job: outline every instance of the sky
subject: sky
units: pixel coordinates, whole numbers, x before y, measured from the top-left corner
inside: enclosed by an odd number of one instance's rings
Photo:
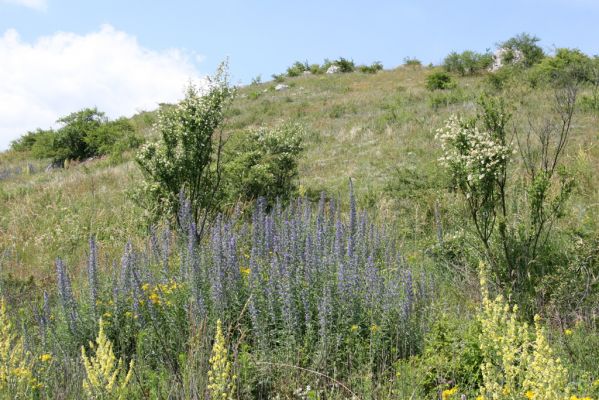
[[[87,107],[97,107],[111,118],[130,116],[140,111],[155,109],[160,102],[177,102],[188,82],[201,82],[204,76],[212,74],[223,60],[228,59],[232,83],[246,84],[259,75],[266,82],[273,74],[282,72],[295,61],[322,62],[325,58],[334,59],[344,57],[366,65],[378,60],[387,68],[397,67],[407,57],[420,59],[424,63],[439,64],[450,51],[494,49],[497,43],[525,31],[542,39],[540,44],[548,53],[557,47],[578,48],[591,56],[599,53],[599,0],[388,0],[384,1],[330,0],[326,1],[222,0],[216,1],[142,0],[0,0],[0,151],[6,149],[11,141],[32,129],[57,127],[55,121],[62,116]]]

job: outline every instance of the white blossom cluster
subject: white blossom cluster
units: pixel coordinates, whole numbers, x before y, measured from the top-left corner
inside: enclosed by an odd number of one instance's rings
[[[465,184],[472,189],[480,185],[489,184],[497,180],[503,174],[512,151],[510,146],[503,144],[489,132],[480,130],[473,124],[469,124],[456,115],[452,115],[446,122],[444,127],[437,130],[436,139],[440,141],[443,151],[443,155],[439,160],[444,166],[450,170],[455,180],[461,184]]]

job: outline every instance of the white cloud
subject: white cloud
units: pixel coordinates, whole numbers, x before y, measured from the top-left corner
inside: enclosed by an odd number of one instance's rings
[[[202,78],[194,63],[198,56],[176,49],[158,52],[141,47],[134,37],[105,24],[99,31],[84,35],[60,32],[51,36],[39,38],[35,43],[24,43],[15,30],[8,30],[0,38],[0,127],[0,150],[6,149],[10,141],[29,130],[54,126],[56,120],[60,117],[83,108],[96,106],[110,117],[115,118],[122,115],[129,116],[138,111],[156,108],[158,102],[173,102],[181,97],[185,86],[191,80],[196,81]]]
[[[0,0],[0,2],[18,5],[33,9],[40,11],[45,11],[47,8],[47,0]]]

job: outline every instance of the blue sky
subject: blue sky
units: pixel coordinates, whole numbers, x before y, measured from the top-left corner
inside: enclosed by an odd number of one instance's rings
[[[541,38],[541,45],[548,51],[555,47],[576,47],[589,54],[599,54],[599,0],[440,1],[285,1],[119,1],[0,0],[0,65],[0,88],[0,119],[0,149],[5,148],[9,140],[29,129],[48,126],[65,113],[95,104],[113,117],[153,108],[158,102],[175,101],[185,82],[213,72],[220,61],[228,56],[233,83],[247,83],[258,74],[266,81],[271,74],[281,72],[295,60],[320,62],[325,58],[347,57],[358,63],[381,61],[386,68],[400,65],[405,57],[416,57],[426,63],[440,63],[447,52],[469,49],[482,51],[520,32],[529,32]]]

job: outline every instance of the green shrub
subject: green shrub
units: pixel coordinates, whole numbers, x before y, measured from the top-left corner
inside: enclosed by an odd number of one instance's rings
[[[353,61],[352,60],[348,60],[342,57],[338,58],[340,59],[334,61],[333,64],[339,67],[339,71],[342,73],[350,73],[355,71],[355,65]]]
[[[97,108],[88,108],[75,112],[59,119],[57,122],[63,125],[57,132],[54,142],[54,158],[57,160],[79,160],[98,155],[99,150],[88,143],[89,137],[107,121],[105,114],[97,110]]]
[[[465,321],[447,315],[443,315],[435,321],[425,338],[425,348],[419,361],[423,367],[423,375],[420,380],[430,394],[434,393],[452,386],[459,386],[460,390],[476,390],[482,381],[482,376],[480,368],[483,359],[478,340],[481,333],[481,327],[477,320]]]
[[[110,121],[106,122],[88,134],[85,139],[87,146],[99,155],[108,154],[119,154],[127,150],[138,147],[142,141],[135,133],[134,128],[128,118],[120,118],[114,121]]]
[[[453,52],[448,55],[444,60],[443,65],[447,72],[458,73],[463,76],[475,74],[485,70],[493,63],[493,57],[491,53],[479,53],[467,50],[461,53]]]
[[[283,74],[273,74],[271,75],[273,79],[276,83],[281,83],[285,81],[285,75]]]
[[[530,75],[533,84],[544,83],[564,84],[573,83],[583,83],[591,80],[592,59],[578,49],[559,48],[556,52],[555,56],[545,58],[535,66]]]
[[[303,63],[298,61],[296,61],[292,66],[287,69],[287,76],[290,77],[296,77],[301,75],[304,71],[309,71],[310,67],[307,61]]]
[[[536,44],[541,40],[538,37],[530,35],[526,33],[522,33],[498,44],[498,48],[503,49],[506,51],[502,59],[504,65],[512,64],[517,60],[519,53],[523,58],[517,63],[526,68],[528,68],[540,62],[545,56],[543,49]]]
[[[426,77],[426,87],[430,90],[441,90],[450,89],[456,86],[455,82],[451,76],[447,73],[443,72],[434,72]]]
[[[313,74],[321,74],[325,72],[320,65],[315,63],[316,64],[311,64],[309,67],[309,71]]]
[[[405,67],[406,66],[417,67],[421,67],[422,65],[421,61],[419,59],[411,57],[406,57],[403,59]]]
[[[485,76],[485,83],[493,89],[496,90],[501,90],[505,88],[511,80],[512,80],[518,75],[514,73],[518,69],[511,65],[506,65],[494,72],[490,73]]]
[[[188,87],[183,100],[173,108],[160,110],[157,127],[161,137],[160,142],[146,144],[137,155],[137,161],[145,177],[141,190],[144,195],[138,198],[147,208],[154,217],[168,216],[176,219],[180,226],[184,225],[178,216],[182,197],[186,198],[191,209],[192,221],[199,227],[206,222],[206,218],[216,210],[218,201],[221,172],[221,153],[224,139],[220,130],[226,108],[230,102],[233,93],[229,86],[226,77],[225,65],[221,65],[216,75],[211,81],[212,85],[208,93],[202,96],[198,89],[192,85]]]
[[[377,62],[373,62],[370,66],[362,65],[358,66],[358,70],[363,73],[369,73],[374,74],[383,69],[383,66],[381,62],[375,61]]]
[[[110,122],[103,113],[94,108],[88,108],[70,114],[58,120],[63,126],[58,130],[45,130],[39,129],[27,133],[20,138],[12,142],[11,147],[14,151],[29,151],[34,158],[53,158],[55,162],[61,163],[67,160],[80,160],[90,157],[108,154],[115,155],[140,145],[141,139],[135,134],[135,130],[129,119],[123,118]]]
[[[36,142],[44,136],[52,136],[54,133],[53,129],[45,130],[39,128],[34,131],[30,131],[25,134],[19,138],[11,142],[10,147],[12,151],[22,152],[31,151]]]
[[[271,205],[277,198],[288,200],[297,190],[297,184],[296,180],[298,173],[297,164],[299,155],[302,149],[303,129],[298,125],[289,124],[270,130],[262,129],[250,132],[241,132],[237,134],[229,141],[224,169],[225,193],[231,203],[238,200],[249,201],[264,197]]]

